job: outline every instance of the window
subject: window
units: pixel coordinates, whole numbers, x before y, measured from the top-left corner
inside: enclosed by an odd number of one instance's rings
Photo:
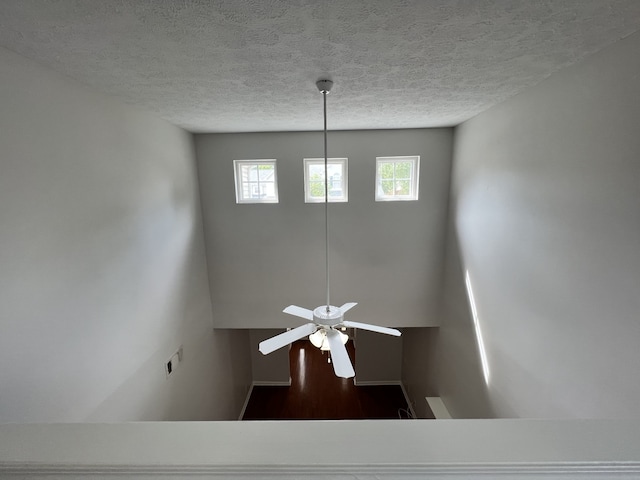
[[[324,158],[309,158],[304,160],[305,202],[309,203],[325,202],[325,177]],[[329,202],[348,202],[347,158],[327,158],[327,173],[329,181],[327,186]]]
[[[376,186],[375,201],[395,201],[418,200],[418,188],[419,156],[398,156],[396,157],[376,157]]]
[[[276,174],[276,160],[234,160],[235,183],[236,189],[236,203],[278,203],[277,179]]]

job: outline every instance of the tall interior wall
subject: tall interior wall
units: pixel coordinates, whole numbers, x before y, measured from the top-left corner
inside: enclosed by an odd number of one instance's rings
[[[635,34],[590,57],[587,61],[556,73],[536,86],[462,124],[456,129],[443,318],[440,332],[439,391],[454,417],[559,417],[564,418],[639,417],[640,384],[636,381],[640,366],[638,313],[640,309],[640,214],[640,86],[639,35]],[[467,276],[475,299],[476,322],[469,304]],[[486,353],[486,381],[481,358],[480,336]]]
[[[193,141],[190,134],[148,114],[91,91],[81,85],[6,50],[0,49],[0,294],[0,422],[51,422],[224,419],[237,418],[251,375],[248,334],[242,331],[213,331]],[[183,361],[171,377],[165,378],[164,363],[182,345]]]
[[[322,132],[279,132],[195,135],[211,292],[214,309],[214,321],[217,327],[267,329],[299,326],[300,319],[281,312],[290,303],[313,309],[325,301],[325,244],[323,204],[304,203],[303,159],[324,157]],[[439,300],[444,244],[443,226],[446,220],[453,129],[417,129],[409,130],[328,132],[329,157],[348,158],[348,202],[329,204],[329,245],[332,303],[338,305],[351,301],[360,302],[349,313],[349,319],[398,327],[435,325],[438,319],[435,313]],[[418,201],[396,202],[375,202],[376,156],[420,155],[420,195]],[[276,159],[280,202],[273,204],[236,204],[233,160]]]
[[[324,157],[322,132],[278,132],[195,135],[210,283],[216,327],[252,329],[252,356],[254,381],[282,383],[288,380],[288,357],[280,351],[272,359],[255,353],[258,341],[287,327],[295,327],[303,323],[302,319],[281,312],[290,303],[313,309],[325,301],[324,205],[304,203],[303,159]],[[328,137],[328,157],[348,157],[348,202],[329,204],[329,227],[331,299],[336,306],[354,300],[359,305],[348,312],[348,320],[397,327],[424,327],[437,325],[440,296],[451,159],[452,128],[373,131],[330,131]],[[402,380],[402,341],[358,331],[356,358],[357,381],[365,383],[393,383]],[[376,156],[420,155],[419,200],[405,202],[375,202]],[[237,204],[235,199],[233,160],[276,159],[279,196],[278,204]]]

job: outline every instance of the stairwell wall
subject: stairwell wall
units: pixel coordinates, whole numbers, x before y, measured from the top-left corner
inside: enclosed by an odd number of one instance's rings
[[[640,385],[636,380],[640,364],[638,319],[640,274],[640,138],[637,127],[640,122],[640,59],[640,35],[634,34],[572,67],[556,73],[538,85],[460,125],[456,130],[451,201],[451,228],[448,243],[446,306],[440,331],[441,351],[440,393],[454,418],[475,416],[579,418],[639,416]],[[478,329],[476,329],[465,281],[467,273],[475,299]],[[477,331],[481,331],[489,372],[485,382]],[[486,398],[486,409],[473,410],[469,399]],[[481,378],[481,382],[464,382],[465,378]]]
[[[215,326],[225,328],[279,329],[301,325],[301,319],[282,313],[283,307],[293,304],[312,309],[325,302],[324,205],[304,203],[303,159],[324,157],[322,132],[279,132],[267,133],[206,134],[195,135],[209,274]],[[329,157],[348,157],[349,202],[329,204],[329,232],[332,303],[336,305],[355,300],[359,305],[348,312],[349,320],[396,327],[437,325],[442,270],[452,142],[452,128],[375,131],[330,131],[328,137]],[[375,202],[376,156],[421,155],[419,201],[399,202]],[[237,204],[235,200],[233,159],[276,159],[279,196],[278,204]]]
[[[237,418],[251,376],[247,332],[214,332],[208,284],[192,135],[148,114],[100,94],[9,51],[0,48],[0,324],[0,423],[154,420],[203,420]],[[184,361],[169,379],[165,378],[164,362],[182,345]]]

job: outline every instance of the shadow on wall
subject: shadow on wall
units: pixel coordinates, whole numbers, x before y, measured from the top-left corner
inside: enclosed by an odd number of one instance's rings
[[[433,413],[426,402],[426,397],[438,396],[437,377],[437,349],[439,333],[439,328],[435,327],[426,328],[403,328],[402,333],[402,382],[417,418],[433,418]]]

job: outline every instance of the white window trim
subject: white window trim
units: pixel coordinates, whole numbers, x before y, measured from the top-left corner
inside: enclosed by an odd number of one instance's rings
[[[410,156],[398,156],[376,157],[375,191],[375,201],[417,201],[419,197],[419,174],[420,156],[416,155]],[[380,163],[392,163],[406,162],[409,161],[413,163],[412,176],[410,183],[410,195],[404,195],[388,196],[381,194],[379,187],[380,181],[379,176],[379,167]]]
[[[342,189],[344,194],[341,198],[335,198],[329,197],[329,203],[343,203],[348,202],[348,158],[339,157],[327,159],[328,165],[332,164],[343,165]],[[324,165],[324,158],[304,158],[304,183],[305,203],[324,203],[324,198],[320,199],[311,197],[310,193],[308,173],[309,169],[308,170],[309,165],[320,164]]]
[[[276,159],[254,159],[252,160],[234,160],[234,176],[236,199],[236,203],[240,204],[279,203],[278,194],[277,169],[277,163]],[[274,177],[273,176],[274,188],[274,198],[244,198],[242,194],[243,190],[242,179],[240,175],[241,167],[247,165],[273,165]]]

